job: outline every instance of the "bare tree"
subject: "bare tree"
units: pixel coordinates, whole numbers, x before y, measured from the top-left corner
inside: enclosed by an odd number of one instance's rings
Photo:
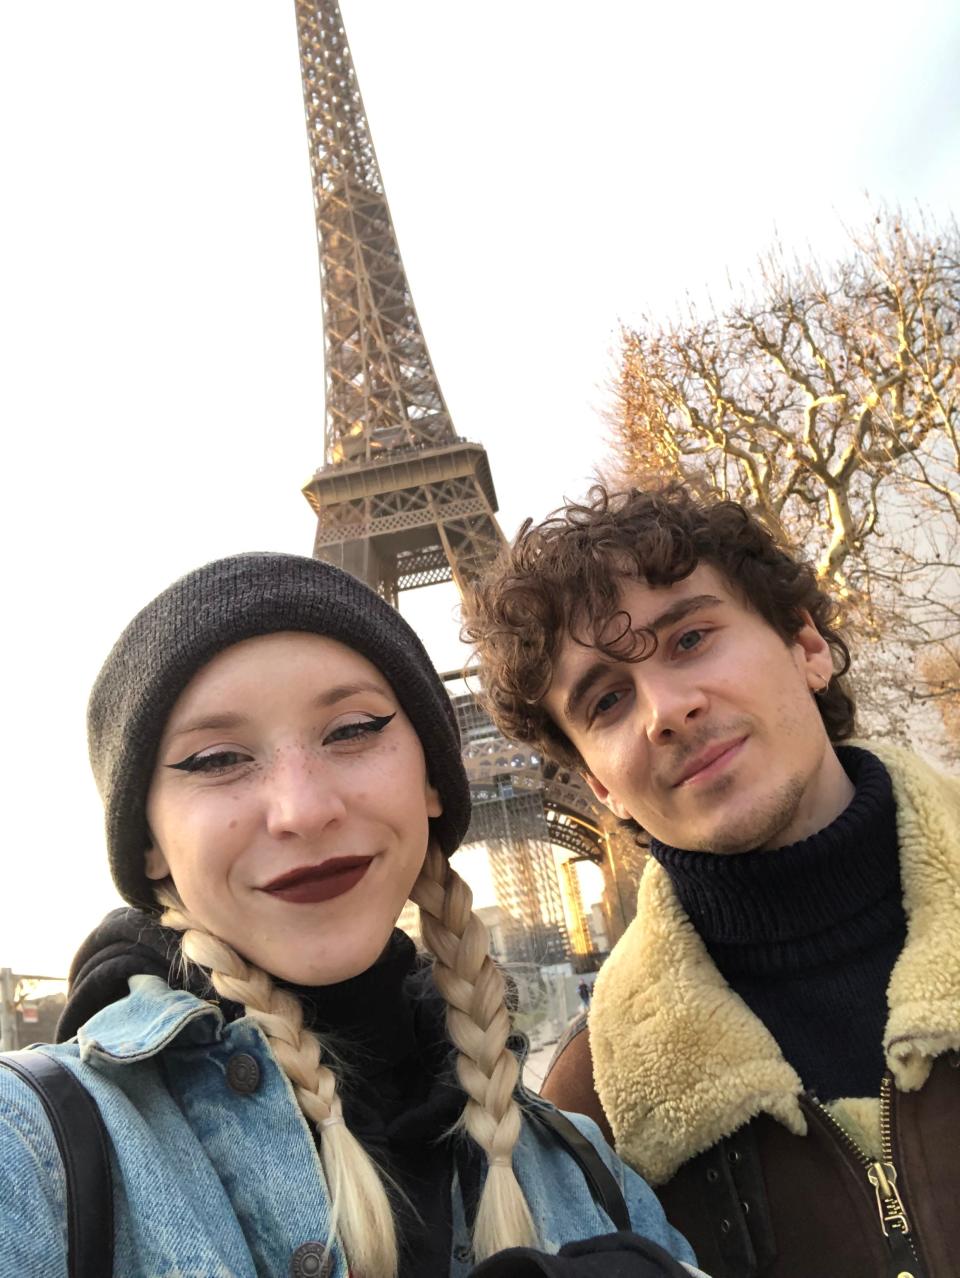
[[[779,252],[762,261],[757,296],[704,319],[693,309],[683,322],[624,329],[614,417],[614,440],[621,470],[616,477],[638,483],[668,476],[742,501],[757,513],[776,536],[802,550],[842,602],[865,668],[874,668],[860,695],[874,727],[912,738],[919,704],[948,694],[935,693],[916,662],[923,653],[960,639],[960,236],[955,222],[941,229],[909,228],[899,215],[885,214],[853,246],[847,259],[829,268],[787,263]],[[953,690],[960,696],[960,669],[945,667]]]
[[[929,696],[933,698],[942,718],[945,733],[955,757],[960,747],[960,644],[953,642],[930,648],[922,654],[920,665],[921,674],[926,682]]]

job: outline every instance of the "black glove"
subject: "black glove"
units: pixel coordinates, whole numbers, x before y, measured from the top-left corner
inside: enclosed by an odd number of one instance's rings
[[[543,1253],[530,1248],[513,1248],[503,1251],[484,1261],[472,1270],[469,1278],[690,1278],[689,1273],[660,1246],[634,1233],[622,1231],[566,1244],[556,1255]]]

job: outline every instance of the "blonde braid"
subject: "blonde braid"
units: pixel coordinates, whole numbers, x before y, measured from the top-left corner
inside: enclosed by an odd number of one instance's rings
[[[474,1252],[478,1261],[507,1247],[537,1245],[537,1233],[526,1199],[512,1167],[512,1152],[521,1132],[522,1114],[513,1094],[518,1079],[519,1063],[506,1044],[511,1029],[502,974],[490,957],[488,931],[472,910],[472,891],[454,870],[438,847],[432,843],[410,897],[419,906],[423,939],[435,958],[434,979],[448,1006],[448,1032],[459,1053],[456,1070],[468,1098],[462,1118],[465,1129],[487,1154],[488,1170],[474,1226]]]
[[[187,958],[209,970],[211,982],[220,996],[243,1005],[247,1015],[261,1027],[280,1065],[290,1079],[301,1108],[320,1133],[320,1155],[331,1201],[331,1240],[338,1232],[352,1273],[359,1278],[395,1278],[399,1264],[394,1216],[377,1167],[344,1123],[335,1074],[322,1062],[323,1048],[317,1036],[303,1025],[303,1010],[299,999],[276,986],[267,973],[245,962],[233,948],[209,932],[184,906],[174,891],[163,886],[157,890],[157,899],[164,908],[160,923],[182,933],[181,950]]]

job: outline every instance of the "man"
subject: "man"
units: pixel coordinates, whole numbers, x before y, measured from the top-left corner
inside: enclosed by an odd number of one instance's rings
[[[617,816],[650,838],[650,857],[639,887],[638,914],[596,979],[588,1027],[561,1046],[543,1092],[562,1108],[585,1111],[601,1122],[623,1157],[649,1179],[713,1278],[877,1278],[957,1278],[960,1263],[960,784],[909,752],[886,746],[849,746],[855,709],[844,679],[850,656],[835,626],[835,609],[808,566],[795,560],[738,504],[696,498],[676,487],[610,496],[602,488],[536,527],[527,522],[507,556],[468,601],[465,630],[477,647],[488,705],[503,733],[582,773],[594,792]]]

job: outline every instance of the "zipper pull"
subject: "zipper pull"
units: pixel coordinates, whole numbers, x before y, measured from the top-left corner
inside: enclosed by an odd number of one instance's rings
[[[890,1271],[892,1278],[924,1278],[909,1238],[911,1230],[896,1186],[897,1172],[892,1163],[877,1161],[868,1165],[867,1177],[875,1192],[881,1226],[890,1248],[892,1267]]]
[[[893,1164],[876,1161],[870,1164],[867,1170],[868,1179],[874,1188],[882,1228],[885,1235],[889,1237],[891,1231],[903,1235],[908,1234],[911,1230],[896,1186],[897,1174]]]

